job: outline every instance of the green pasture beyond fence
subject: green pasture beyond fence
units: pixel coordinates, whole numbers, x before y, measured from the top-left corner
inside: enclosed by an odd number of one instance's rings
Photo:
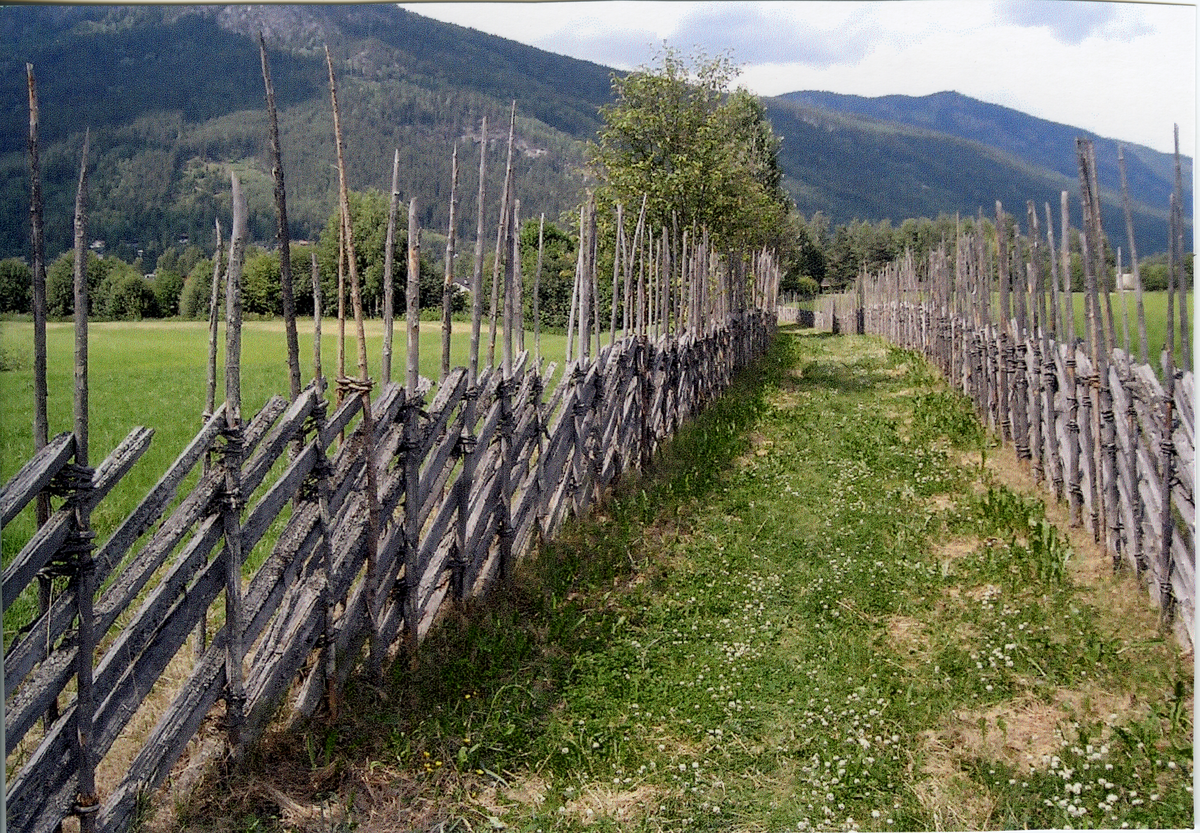
[[[1159,362],[1155,358],[1166,343],[1167,292],[1163,291],[1143,292],[1143,304],[1146,322],[1148,351],[1152,358],[1151,364],[1157,367]],[[1113,309],[1118,346],[1126,350],[1124,315],[1128,312],[1130,342],[1133,355],[1138,355],[1139,343],[1136,314],[1136,294],[1132,291],[1109,293]],[[814,326],[829,329],[829,311],[836,309],[844,314],[855,306],[856,300],[853,292],[827,294],[807,302],[798,302],[794,305],[801,309],[810,309],[826,315]],[[1076,337],[1086,338],[1086,293],[1076,292],[1071,294]],[[1190,289],[1186,294],[1189,314],[1187,318],[1189,343],[1195,347],[1195,318],[1194,293]],[[1179,311],[1176,307],[1174,343],[1177,357],[1182,349],[1182,340],[1178,322]],[[999,293],[992,291],[992,309],[998,308]]]

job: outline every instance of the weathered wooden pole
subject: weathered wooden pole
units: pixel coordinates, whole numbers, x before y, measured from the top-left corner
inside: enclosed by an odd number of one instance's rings
[[[265,87],[269,121],[269,130],[274,186],[274,197],[277,214],[277,239],[280,260],[281,302],[285,326],[285,333],[289,374],[290,398],[295,401],[301,391],[301,380],[293,282],[290,253],[290,233],[287,216],[285,180],[281,154],[275,95],[263,33],[259,32],[259,39],[261,64]]]
[[[1129,244],[1131,269],[1134,277],[1136,294],[1137,316],[1140,349],[1139,360],[1142,364],[1148,364],[1148,343],[1142,292],[1142,285],[1135,238],[1133,230],[1132,214],[1125,165],[1123,146],[1118,147],[1118,159],[1121,178],[1122,199],[1128,246]]]
[[[1052,310],[1048,320],[1051,326],[1051,335],[1044,358],[1045,363],[1047,394],[1049,408],[1047,421],[1049,426],[1048,446],[1053,462],[1052,471],[1053,485],[1056,499],[1062,501],[1064,494],[1064,470],[1065,464],[1057,430],[1059,412],[1054,403],[1055,396],[1059,388],[1059,336],[1058,329],[1061,318],[1058,266],[1055,238],[1050,205],[1047,201],[1044,205],[1047,233],[1047,253],[1050,264],[1050,275]]]
[[[503,283],[502,287],[503,301],[501,318],[504,335],[502,349],[502,370],[504,379],[510,379],[512,374],[514,347],[513,331],[515,319],[514,299],[515,289],[513,226],[519,201],[514,199],[505,221],[502,255],[503,259]]]
[[[202,422],[207,422],[215,412],[216,380],[216,372],[218,347],[220,283],[222,279],[222,266],[224,259],[224,247],[219,218],[215,222],[215,251],[211,286],[209,312],[209,336],[207,374],[207,384],[205,406],[202,416]],[[203,611],[196,628],[194,651],[197,658],[201,657],[207,646],[207,611]],[[209,468],[212,455],[212,449],[205,457],[204,466],[205,472]]]
[[[589,328],[591,293],[590,271],[591,261],[589,255],[591,247],[591,234],[593,209],[593,198],[591,193],[581,213],[579,265],[578,275],[579,295],[579,319],[577,359],[582,361],[588,357],[590,351]]]
[[[520,199],[514,199],[511,238],[513,311],[513,336],[516,342],[515,350],[519,354],[525,352],[523,302],[524,282],[521,259],[521,237],[520,233],[521,211]]]
[[[619,201],[616,206],[616,214],[614,232],[614,246],[613,269],[610,310],[610,333],[609,346],[615,345],[618,315],[618,298],[620,274],[620,268],[623,257],[624,232],[623,223],[623,206]]]
[[[519,315],[517,306],[519,294],[517,284],[520,278],[519,263],[519,237],[515,230],[519,220],[520,200],[514,197],[511,207],[505,237],[504,295],[504,349],[507,353],[508,370],[507,375],[511,375],[512,362],[517,348],[516,332]]]
[[[74,512],[74,524],[68,546],[75,551],[76,562],[74,576],[78,617],[78,647],[76,665],[77,686],[75,715],[79,789],[75,807],[82,833],[89,833],[95,829],[95,811],[99,805],[95,782],[96,754],[93,744],[93,724],[96,704],[93,689],[93,667],[96,639],[93,606],[95,589],[94,536],[90,523],[90,511],[87,500],[78,500]],[[90,130],[85,131],[75,207],[74,230],[74,319],[75,326],[74,401],[75,462],[83,489],[89,488],[92,472],[89,462],[88,429],[88,308],[86,218],[88,168],[87,164]]]
[[[1182,235],[1178,228],[1180,215],[1176,192],[1171,194],[1170,201],[1170,239],[1168,249],[1168,295],[1166,336],[1164,348],[1164,389],[1162,435],[1159,446],[1160,498],[1159,515],[1162,538],[1157,556],[1157,577],[1159,584],[1160,627],[1166,629],[1174,623],[1174,593],[1171,578],[1174,569],[1172,551],[1174,532],[1174,515],[1172,509],[1172,488],[1175,477],[1174,414],[1175,382],[1174,337],[1174,317],[1173,300],[1177,274],[1182,278],[1176,243]]]
[[[340,407],[346,391],[341,381],[346,377],[345,364],[345,329],[346,325],[345,304],[345,288],[348,232],[347,227],[348,217],[339,204],[340,225],[338,255],[337,292],[337,343],[335,384],[336,388],[336,405]]]
[[[1115,418],[1109,370],[1109,354],[1113,341],[1111,321],[1109,331],[1102,336],[1094,361],[1098,375],[1097,406],[1098,429],[1096,439],[1100,465],[1096,469],[1102,480],[1101,488],[1102,521],[1107,530],[1107,544],[1112,554],[1114,571],[1123,564],[1122,545],[1123,541],[1118,488],[1118,469]],[[1095,263],[1092,279],[1094,291],[1099,291],[1099,269],[1104,267],[1103,248],[1104,237],[1102,227],[1094,145],[1088,140],[1083,145],[1087,166],[1087,186],[1089,234],[1094,239]],[[1111,301],[1107,306],[1108,319],[1111,319]],[[1105,297],[1108,302],[1109,296],[1106,288]]]
[[[569,364],[575,353],[575,324],[580,298],[580,288],[583,272],[585,231],[584,230],[584,216],[585,208],[582,204],[580,208],[579,231],[577,253],[568,318],[565,359]]]
[[[378,615],[381,600],[378,585],[377,550],[380,526],[377,483],[372,443],[374,425],[371,410],[371,395],[372,383],[369,378],[360,281],[357,265],[344,159],[344,151],[332,58],[326,44],[325,51],[329,78],[339,177],[339,198],[343,220],[351,295],[358,345],[358,377],[355,381],[342,376],[338,380],[339,387],[353,388],[361,398],[362,422],[360,428],[361,444],[359,451],[366,472],[367,532],[366,549],[367,571],[366,613],[369,633],[368,673],[375,681],[381,677],[383,656],[386,650],[380,639]]]
[[[487,119],[484,115],[481,126],[480,154],[477,205],[477,226],[471,287],[472,301],[472,323],[468,372],[468,387],[474,389],[478,376],[482,303],[483,240],[485,217],[485,186],[487,138]],[[469,424],[467,430],[473,430]]]
[[[497,317],[499,313],[499,295],[502,265],[506,255],[505,241],[508,217],[512,200],[513,153],[515,134],[515,102],[513,100],[510,117],[510,128],[508,138],[506,169],[503,184],[500,217],[498,224],[492,275],[490,312],[489,319],[489,341],[488,366],[495,367],[495,351],[497,335]]]
[[[325,385],[322,370],[321,341],[322,331],[322,301],[319,269],[315,252],[310,252],[310,265],[311,279],[314,303],[314,324],[313,357],[314,377],[323,392]]]
[[[439,380],[444,382],[450,371],[450,356],[452,321],[453,284],[456,237],[456,220],[458,196],[457,190],[458,180],[458,150],[456,141],[452,154],[451,188],[442,302],[442,356]]]
[[[1188,315],[1187,288],[1183,283],[1181,270],[1177,286],[1179,293],[1179,318],[1182,364],[1184,371],[1192,370],[1192,359],[1191,338],[1189,330],[1191,321]],[[1180,195],[1176,200],[1176,210],[1182,213],[1182,172],[1179,137],[1179,126],[1174,124],[1174,161],[1175,191]],[[1183,246],[1182,241],[1182,222],[1176,222],[1175,233],[1180,239],[1175,242],[1177,250],[1177,267],[1182,270]]]
[[[1066,347],[1066,381],[1065,390],[1067,410],[1067,432],[1066,477],[1068,490],[1069,523],[1073,528],[1082,524],[1082,510],[1083,498],[1080,467],[1080,440],[1078,382],[1076,375],[1077,359],[1077,341],[1073,297],[1071,289],[1069,235],[1070,230],[1068,192],[1060,191],[1061,262],[1060,275],[1063,285],[1064,300],[1063,341]]]
[[[1013,439],[1016,433],[1015,420],[1012,399],[1016,366],[1015,349],[1012,343],[1012,320],[1009,295],[1009,260],[1007,227],[1001,203],[996,201],[996,220],[997,272],[999,287],[1000,316],[998,337],[1000,356],[1000,432],[1002,441]]]
[[[648,194],[644,194],[633,239],[626,262],[626,287],[625,304],[626,308],[625,327],[625,336],[629,337],[631,326],[639,336],[643,334],[640,321],[643,313],[645,284],[644,283],[645,259],[643,239],[648,198]],[[635,259],[640,262],[636,303],[634,297],[632,272],[635,264]],[[635,302],[637,320],[633,321],[635,313]]]
[[[535,369],[539,374],[541,370],[540,335],[540,286],[543,267],[545,213],[542,212],[539,219],[538,250],[533,290],[532,313],[534,320],[534,335]]]
[[[404,544],[405,583],[404,618],[410,661],[415,659],[420,614],[419,603],[420,577],[417,570],[419,559],[419,474],[420,462],[418,437],[419,427],[419,310],[420,231],[417,221],[417,202],[415,197],[410,200],[408,219],[408,251],[406,297],[408,334],[405,415],[405,439],[404,462],[405,469]]]
[[[86,216],[88,170],[87,161],[91,129],[85,131],[76,198],[74,226],[74,317],[75,330],[74,381],[74,421],[77,464],[84,468],[88,466],[88,308]],[[77,515],[85,510],[77,509]]]
[[[33,64],[26,63],[29,115],[28,149],[30,169],[31,196],[30,205],[32,268],[32,301],[34,356],[34,450],[39,451],[48,443],[46,329],[47,303],[44,240],[43,199],[41,187],[38,135],[39,116],[38,99]],[[50,518],[49,494],[42,492],[37,499],[37,525],[41,528]],[[42,588],[45,599],[44,610],[49,606],[49,585]]]
[[[1083,266],[1088,346],[1094,376],[1088,380],[1091,402],[1092,429],[1091,444],[1088,450],[1092,468],[1091,484],[1093,537],[1098,543],[1103,538],[1104,504],[1098,482],[1101,475],[1100,452],[1101,421],[1099,359],[1105,348],[1100,319],[1096,264],[1101,254],[1096,251],[1098,241],[1094,233],[1093,202],[1086,139],[1076,139],[1081,193],[1082,223],[1080,238],[1082,268]]]
[[[241,590],[241,571],[243,556],[240,516],[244,503],[241,485],[242,436],[240,370],[242,306],[241,285],[247,223],[246,203],[237,175],[231,174],[233,201],[233,222],[228,266],[226,270],[226,332],[225,387],[226,423],[224,457],[224,492],[221,504],[221,514],[225,541],[226,727],[228,742],[235,754],[240,754],[242,742],[241,733],[244,716],[245,695],[242,664],[244,652],[243,637],[243,606]]]
[[[593,196],[590,200],[589,223],[589,238],[588,259],[590,279],[590,297],[593,314],[592,325],[595,336],[595,356],[600,356],[602,335],[600,317],[600,303],[598,273],[598,252],[599,248],[597,210]]]
[[[383,340],[381,362],[381,378],[384,385],[391,381],[394,329],[394,269],[395,233],[399,199],[399,152],[397,147],[394,152],[388,220],[385,241],[385,252],[383,286]]]
[[[1124,286],[1124,275],[1123,250],[1119,245],[1117,251],[1116,283],[1115,288],[1120,294],[1122,305],[1122,344],[1126,359],[1126,367],[1128,362],[1131,351],[1131,336],[1129,314],[1128,294]]]
[[[222,277],[222,263],[224,259],[223,241],[219,219],[215,223],[216,249],[214,259],[209,310],[209,346],[206,403],[202,418],[205,422],[215,412],[216,370],[218,346],[220,282]]]

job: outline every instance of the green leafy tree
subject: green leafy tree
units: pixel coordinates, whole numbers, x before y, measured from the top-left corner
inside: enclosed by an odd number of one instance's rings
[[[778,161],[779,139],[775,136],[761,104],[745,90],[729,91],[737,72],[729,58],[685,60],[676,50],[666,49],[659,57],[658,66],[612,79],[615,103],[602,109],[604,121],[596,142],[589,144],[588,157],[600,182],[597,195],[602,204],[622,203],[628,207],[638,206],[646,194],[649,228],[708,228],[718,246],[725,248],[779,244],[786,232],[784,221],[791,203],[781,186],[782,174]]]
[[[204,257],[194,265],[185,278],[179,300],[179,316],[188,319],[207,319],[211,300],[212,261]]]
[[[11,258],[0,261],[0,313],[29,313],[31,308],[32,269],[20,258]]]
[[[172,317],[179,314],[180,298],[184,284],[184,276],[178,272],[160,267],[156,272],[152,286],[156,301],[156,305],[160,315],[164,317]]]
[[[154,291],[143,276],[131,273],[126,273],[117,278],[112,284],[108,295],[106,309],[107,316],[114,319],[139,320],[143,318],[156,316],[158,313]]]
[[[282,313],[281,300],[281,277],[279,253],[256,249],[247,255],[243,272],[243,308],[246,313],[262,315],[274,315]]]
[[[577,241],[555,224],[546,222],[543,233],[543,258],[539,294],[539,311],[543,327],[566,328],[574,281]],[[533,306],[533,290],[537,265],[539,220],[527,220],[521,227],[522,274],[525,287],[524,295],[526,320],[532,324]]]
[[[364,315],[382,315],[384,273],[388,211],[388,198],[377,190],[350,192],[349,197],[356,260],[361,288]],[[322,306],[324,315],[336,315],[340,212],[335,211],[328,219],[317,244],[316,250],[321,278]],[[402,316],[406,303],[407,267],[407,220],[398,215],[393,250],[393,292],[395,313]],[[421,307],[440,306],[442,297],[443,278],[440,270],[422,257],[419,279],[419,303]],[[311,281],[305,294],[297,283],[298,309],[312,310]],[[345,289],[347,316],[351,315],[350,276],[347,270]]]
[[[66,317],[74,314],[74,253],[72,249],[64,252],[49,265],[46,276],[47,306],[48,315],[55,317]],[[89,250],[85,259],[88,290],[89,314],[104,317],[108,315],[107,310],[108,294],[113,274],[127,274],[132,267],[114,257],[102,258]]]

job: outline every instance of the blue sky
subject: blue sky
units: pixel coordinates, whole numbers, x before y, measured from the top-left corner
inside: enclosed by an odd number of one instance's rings
[[[808,89],[872,96],[891,94],[922,95],[948,89],[1122,140],[1171,151],[1173,123],[1179,123],[1182,152],[1195,155],[1197,10],[1195,3],[1102,2],[1084,0],[815,0],[692,2],[686,0],[591,0],[587,2],[421,2],[401,4],[411,11],[624,70],[651,64],[664,42],[686,53],[729,54],[742,69],[739,84],[763,96]]]

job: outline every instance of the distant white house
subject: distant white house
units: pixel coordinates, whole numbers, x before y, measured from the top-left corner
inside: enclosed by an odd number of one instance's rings
[[[1137,286],[1133,272],[1126,272],[1118,275],[1117,288],[1122,291],[1128,291],[1135,290]]]

